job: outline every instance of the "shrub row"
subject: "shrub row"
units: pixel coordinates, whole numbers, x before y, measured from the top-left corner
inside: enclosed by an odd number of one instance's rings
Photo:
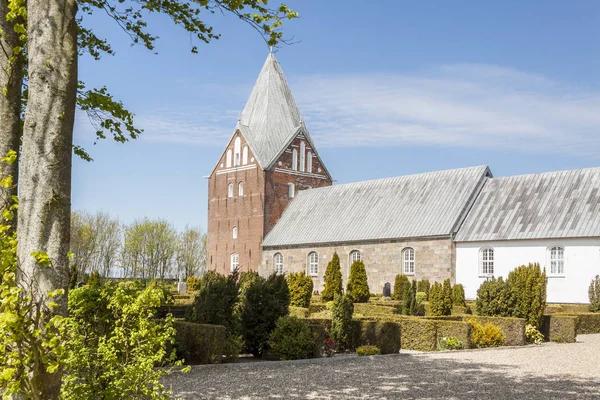
[[[175,342],[175,347],[178,358],[183,359],[189,364],[200,364],[217,363],[221,362],[225,353],[225,339],[227,332],[227,328],[223,326],[215,325],[200,324],[182,321],[174,321],[174,328],[176,329]]]
[[[577,317],[577,321],[576,330],[577,334],[593,334],[600,333],[600,313],[563,313],[561,314],[553,314],[550,316],[572,316]]]
[[[571,316],[555,314],[553,315],[545,315],[541,326],[540,331],[544,336],[545,340],[554,342],[565,343],[573,343],[576,341],[578,317],[574,316]]]

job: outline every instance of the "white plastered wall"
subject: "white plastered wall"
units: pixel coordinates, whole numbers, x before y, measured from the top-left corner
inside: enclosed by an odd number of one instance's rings
[[[589,285],[593,277],[600,274],[600,238],[525,240],[485,242],[464,242],[456,244],[456,282],[464,285],[466,297],[470,299],[475,299],[477,290],[485,278],[480,275],[480,250],[485,247],[494,247],[494,276],[506,278],[511,270],[520,265],[536,262],[546,268],[548,276],[547,301],[554,303],[589,303],[588,294]],[[561,276],[551,276],[548,249],[555,245],[562,245],[565,250],[565,273]]]

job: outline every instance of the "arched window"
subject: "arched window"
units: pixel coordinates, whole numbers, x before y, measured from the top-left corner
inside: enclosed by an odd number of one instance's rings
[[[232,165],[232,150],[230,149],[228,149],[226,155],[226,168],[230,168]]]
[[[244,183],[242,182],[241,181],[238,185],[238,194],[239,196],[243,196],[244,194]]]
[[[292,198],[295,197],[295,185],[292,183],[288,183],[288,197]]]
[[[239,136],[235,138],[234,145],[234,166],[238,166],[240,165],[241,157],[241,140]]]
[[[309,151],[307,154],[307,171],[308,173],[312,173],[312,152]]]
[[[300,171],[305,171],[305,159],[306,155],[305,148],[305,142],[303,141],[301,142],[300,143]]]
[[[232,253],[230,259],[230,268],[231,272],[233,272],[239,268],[239,255],[236,253]]]
[[[274,256],[274,260],[275,272],[280,275],[283,274],[283,255],[280,253],[276,253]]]
[[[403,267],[403,271],[405,275],[414,275],[415,273],[415,252],[413,248],[407,248],[403,250],[402,255]]]
[[[480,276],[493,276],[494,272],[494,249],[489,247],[481,249],[480,254]]]
[[[351,252],[350,253],[349,257],[350,261],[350,264],[354,263],[356,261],[361,261],[362,259],[360,251],[356,250],[355,250]]]
[[[236,227],[234,227],[232,233],[232,237],[233,239],[237,239],[238,235],[238,228]]]
[[[318,275],[319,269],[319,260],[318,253],[314,252],[310,252],[308,256],[308,269],[309,275],[314,276]]]
[[[294,170],[298,170],[298,151],[295,149],[293,149],[292,154],[292,169]]]
[[[233,197],[233,183],[230,183],[228,186],[228,197],[231,198]]]
[[[248,163],[248,146],[244,146],[242,156],[242,164],[245,165]]]
[[[556,246],[549,247],[550,275],[564,275],[564,264],[565,260],[564,256],[565,250],[564,252],[564,247],[558,245]]]

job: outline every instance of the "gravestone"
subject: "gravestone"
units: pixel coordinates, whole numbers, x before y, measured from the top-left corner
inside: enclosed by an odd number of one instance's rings
[[[383,293],[382,293],[384,297],[390,297],[391,295],[391,283],[387,282],[386,282],[383,287]]]

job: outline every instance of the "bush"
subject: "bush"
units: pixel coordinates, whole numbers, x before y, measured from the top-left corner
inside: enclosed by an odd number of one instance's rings
[[[289,360],[304,359],[314,357],[317,352],[316,336],[311,330],[307,322],[304,320],[289,316],[285,316],[278,319],[275,328],[269,337],[268,343],[272,353],[282,360]]]
[[[451,301],[451,288],[449,291],[446,287],[446,284],[443,286],[436,281],[431,288],[429,297],[430,307],[430,315],[435,316],[440,316],[451,315],[452,308]],[[448,282],[449,285],[449,279]]]
[[[501,317],[474,316],[467,319],[475,320],[481,324],[490,323],[499,327],[504,334],[505,335],[504,346],[521,346],[527,343],[525,335],[525,330],[526,322],[523,318]]]
[[[530,324],[527,324],[525,328],[525,334],[528,343],[537,344],[541,344],[544,340],[544,335],[534,326]]]
[[[478,315],[489,316],[512,316],[511,310],[513,309],[513,298],[508,283],[504,281],[502,277],[498,278],[499,279],[494,278],[487,280],[481,284],[477,292],[476,309]]]
[[[402,301],[402,315],[415,315],[416,309],[416,282],[413,280],[412,284],[407,282],[404,286]]]
[[[577,332],[579,334],[591,334],[600,333],[600,313],[580,313],[574,315],[578,317]]]
[[[234,272],[227,277],[212,271],[208,271],[202,278],[198,293],[195,297],[194,302],[186,317],[188,321],[202,324],[221,325],[231,329],[236,329],[237,321],[234,310],[238,301],[238,273]]]
[[[589,308],[590,312],[600,312],[600,276],[596,274],[596,276],[592,281],[588,291],[590,304]]]
[[[294,316],[298,318],[308,318],[310,317],[310,313],[308,308],[304,308],[292,306],[290,306],[289,309],[289,315]]]
[[[461,306],[466,307],[465,295],[464,288],[462,284],[455,284],[452,288],[452,302],[454,306]]]
[[[336,343],[339,350],[344,350],[351,347],[352,329],[352,318],[354,310],[354,306],[351,300],[347,296],[341,295],[337,295],[334,301],[334,307],[332,312],[331,331],[331,337]]]
[[[537,327],[541,326],[544,310],[546,306],[546,290],[547,282],[545,270],[543,272],[539,264],[535,264],[523,265],[510,272],[507,280],[507,284],[513,298],[511,304],[513,308],[509,310],[509,315],[513,317],[526,319],[527,323]]]
[[[501,329],[497,326],[489,322],[484,325],[481,324],[474,319],[466,321],[472,324],[472,343],[474,347],[479,348],[490,347],[494,347],[501,346],[504,342],[505,336]]]
[[[399,321],[401,328],[401,349],[424,351],[435,351],[437,347],[437,326],[436,321],[418,318],[412,317],[414,318],[405,318]]]
[[[343,293],[342,276],[341,272],[339,256],[335,252],[332,259],[328,264],[324,277],[325,285],[323,291],[321,295],[321,300],[324,302],[335,300],[334,299],[336,295],[342,295]]]
[[[227,334],[227,330],[224,326],[199,324],[181,321],[174,321],[174,326],[176,331],[174,348],[175,347],[178,359],[184,359],[187,364],[201,364],[218,363],[222,361],[225,350],[225,339]]]
[[[437,327],[437,338],[451,337],[455,337],[463,344],[463,348],[472,348],[472,327],[470,323],[460,321],[444,320],[436,321]],[[439,346],[439,339],[438,344]]]
[[[410,282],[409,281],[407,275],[398,274],[395,278],[394,287],[393,298],[398,301],[402,300],[405,285]]]
[[[431,285],[429,280],[422,280],[418,282],[417,291],[425,293],[426,295],[425,301],[427,301],[429,298],[429,293]]]
[[[366,270],[363,261],[354,261],[351,266],[351,269],[347,285],[346,293],[353,302],[358,303],[367,303],[370,297],[370,292],[368,284]]]
[[[414,315],[419,316],[425,316],[425,302],[427,298],[427,294],[424,292],[417,292],[415,296],[416,306]]]
[[[438,340],[438,351],[453,350],[458,350],[463,349],[465,348],[465,344],[457,338],[453,336],[448,336],[450,337],[439,337]]]
[[[450,280],[451,279],[445,279],[443,283],[444,306],[444,314],[442,315],[451,315],[453,301],[452,303],[452,286]]]
[[[399,323],[394,322],[372,321],[359,321],[360,327],[360,335],[356,344],[367,345],[374,345],[378,347],[382,354],[389,354],[398,353],[400,346],[400,338],[401,332]]]
[[[541,331],[546,339],[553,342],[566,343],[573,343],[576,341],[577,329],[577,316],[556,315],[544,316],[543,323],[541,327]]]
[[[290,294],[290,305],[292,306],[305,308],[309,307],[313,289],[313,281],[311,277],[306,275],[307,274],[303,271],[299,273],[290,273],[286,278],[287,283]]]
[[[268,339],[275,326],[278,319],[288,314],[289,310],[289,292],[284,275],[271,274],[267,279],[259,277],[252,281],[246,290],[243,303],[241,307],[241,333],[244,339],[245,347],[248,352],[256,357],[262,356],[268,349]]]
[[[186,279],[186,283],[187,291],[196,291],[200,290],[202,279],[198,277],[189,277]]]
[[[380,349],[376,346],[370,345],[365,345],[358,347],[356,350],[357,355],[360,356],[365,356],[380,355],[381,353]]]

